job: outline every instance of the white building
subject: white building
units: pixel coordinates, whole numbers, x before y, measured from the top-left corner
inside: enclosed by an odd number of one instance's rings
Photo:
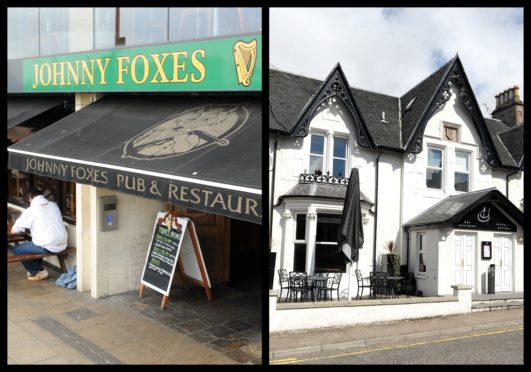
[[[313,272],[317,271],[344,272],[340,291],[345,297],[349,284],[347,267],[339,254],[336,242],[346,188],[340,177],[348,177],[351,167],[359,170],[365,240],[356,265],[366,277],[371,271],[385,271],[385,243],[390,240],[398,244],[403,269],[415,273],[416,287],[424,296],[452,294],[452,284],[471,284],[474,293],[487,293],[487,270],[492,263],[496,266],[496,291],[523,292],[523,104],[520,100],[518,87],[513,87],[497,96],[497,106],[490,119],[483,117],[458,55],[399,98],[350,87],[339,63],[323,81],[270,69],[269,147],[270,157],[270,236],[271,252],[276,252],[274,290],[279,287],[278,270]],[[353,269],[350,284],[356,290],[356,280]]]

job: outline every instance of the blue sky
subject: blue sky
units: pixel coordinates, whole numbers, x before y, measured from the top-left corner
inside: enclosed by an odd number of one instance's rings
[[[271,8],[270,13],[270,67],[319,79],[324,79],[336,63],[340,62],[351,86],[394,96],[401,96],[458,53],[475,94],[485,116],[495,108],[495,95],[514,85],[520,85],[520,95],[523,101],[523,8]]]

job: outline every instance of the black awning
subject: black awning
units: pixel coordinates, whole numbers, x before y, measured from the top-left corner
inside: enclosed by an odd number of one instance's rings
[[[54,96],[18,96],[8,97],[7,105],[8,117],[7,123],[8,125],[8,129],[16,126],[40,114],[64,103],[66,97],[59,95]]]
[[[49,177],[113,189],[140,196],[157,199],[186,207],[261,224],[262,206],[261,199],[262,169],[261,152],[261,102],[259,97],[217,97],[109,95],[9,147],[8,167]]]

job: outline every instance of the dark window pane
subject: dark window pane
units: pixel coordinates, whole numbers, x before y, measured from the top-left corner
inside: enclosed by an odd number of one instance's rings
[[[316,244],[315,261],[315,265],[314,272],[346,272],[346,265],[345,260],[339,252],[337,245],[332,245]]]
[[[455,190],[458,191],[468,192],[469,190],[469,175],[465,173],[461,173],[457,172],[455,174]]]
[[[334,159],[333,162],[333,175],[337,177],[345,177],[345,160],[341,159]]]
[[[294,249],[294,262],[293,271],[303,272],[307,271],[305,270],[306,256],[306,244],[295,244]]]
[[[9,189],[8,190],[8,200],[22,206],[27,206],[28,204],[24,198],[27,192],[31,189],[30,182],[30,174],[15,170],[8,170]]]
[[[333,156],[336,157],[342,158],[346,158],[347,139],[338,138],[334,138],[334,145]]]
[[[427,169],[426,174],[426,184],[428,188],[441,189],[442,181],[442,171],[438,170]]]
[[[442,168],[442,150],[434,149],[428,149],[428,166],[432,167],[441,168]]]
[[[318,154],[322,155],[324,151],[324,137],[319,135],[312,135],[311,138],[311,148],[310,150],[311,154]]]
[[[296,240],[305,240],[306,217],[306,215],[304,214],[298,214],[296,218]]]
[[[317,219],[317,225],[316,242],[336,242],[337,240],[339,228],[341,217],[341,215],[337,214],[323,214],[319,213]]]

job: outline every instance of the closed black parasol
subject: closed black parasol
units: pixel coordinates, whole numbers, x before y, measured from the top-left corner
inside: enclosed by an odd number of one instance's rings
[[[342,254],[346,257],[349,262],[357,262],[359,257],[358,251],[363,245],[364,239],[360,201],[360,193],[359,174],[357,168],[352,168],[347,191],[345,199],[338,237],[338,245]]]

